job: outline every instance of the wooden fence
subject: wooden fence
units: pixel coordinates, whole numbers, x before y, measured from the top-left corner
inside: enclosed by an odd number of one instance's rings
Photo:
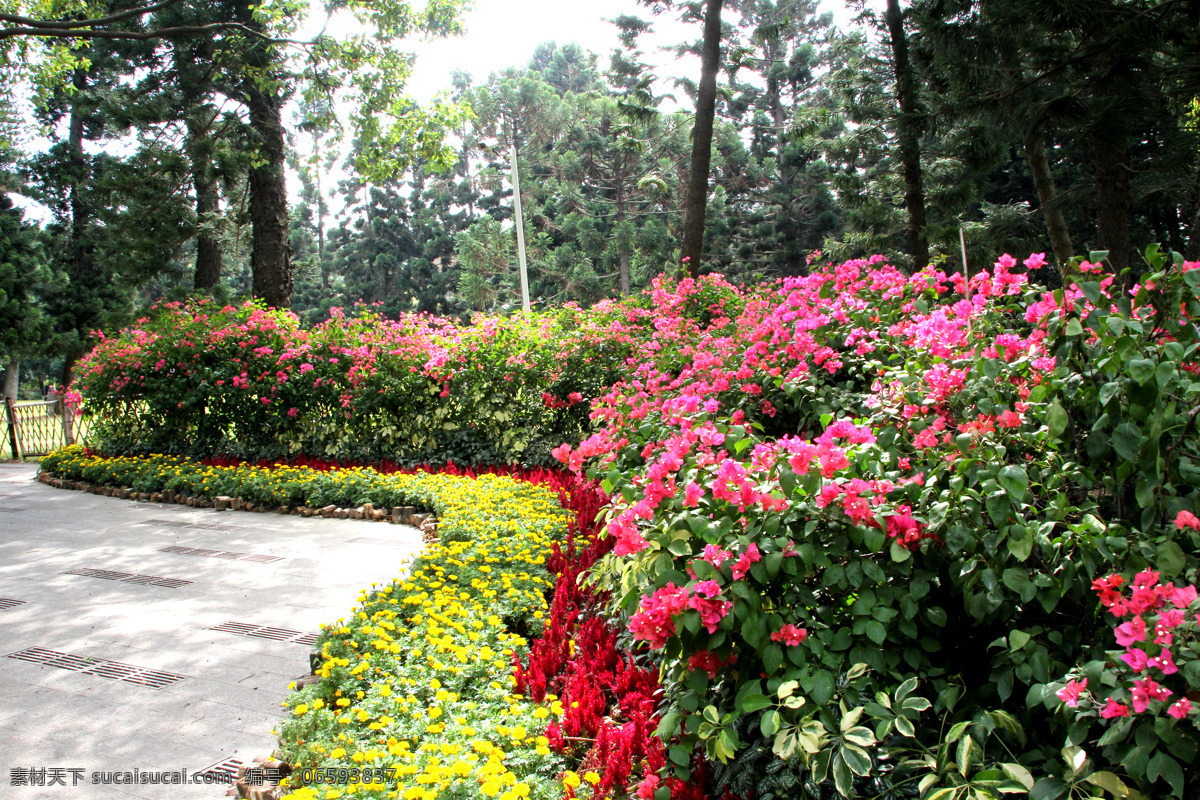
[[[5,398],[7,432],[6,438],[13,457],[18,459],[45,455],[62,446],[79,442],[89,425],[87,419],[77,416],[62,400],[14,402],[11,398]]]

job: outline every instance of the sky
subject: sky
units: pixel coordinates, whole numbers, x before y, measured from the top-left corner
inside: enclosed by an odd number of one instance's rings
[[[658,92],[670,92],[670,76],[683,74],[698,80],[699,59],[691,56],[679,60],[661,47],[701,37],[699,25],[679,23],[672,15],[655,17],[635,0],[476,0],[464,16],[465,33],[460,37],[413,43],[410,49],[418,55],[408,87],[411,97],[424,103],[450,87],[452,73],[459,68],[472,74],[476,81],[484,81],[491,72],[514,66],[526,66],[538,44],[551,41],[561,44],[576,43],[600,56],[600,70],[607,69],[607,56],[619,45],[616,27],[609,21],[625,13],[652,21],[655,29],[643,38],[644,60],[649,62],[663,81],[656,87]],[[852,13],[841,0],[821,0],[819,8],[834,12],[835,24],[848,28]],[[26,209],[27,217],[45,222],[50,214],[32,201],[14,195],[13,200]],[[302,30],[313,32],[324,23],[323,14],[314,16]],[[289,188],[294,196],[299,190],[298,181],[291,179]],[[322,0],[311,0],[314,9],[322,8]],[[336,24],[329,27],[336,36]]]
[[[492,72],[512,66],[526,66],[538,44],[551,41],[561,44],[576,43],[602,56],[601,67],[605,66],[608,54],[619,45],[616,27],[608,21],[624,14],[650,18],[649,11],[634,0],[478,0],[464,18],[466,33],[460,37],[421,43],[414,49],[418,57],[409,87],[415,99],[425,102],[448,85],[454,69],[464,69],[481,81]],[[655,38],[664,43],[699,36],[699,31],[669,18],[656,19]],[[673,54],[647,51],[647,60],[656,66],[664,66],[674,59]]]
[[[484,80],[490,72],[513,66],[525,66],[539,43],[554,41],[560,44],[577,43],[601,56],[601,68],[606,67],[608,54],[619,45],[615,27],[608,21],[625,13],[653,21],[656,29],[645,39],[646,60],[666,74],[699,74],[699,60],[693,57],[675,65],[673,54],[656,51],[655,45],[671,44],[701,37],[699,26],[683,24],[668,15],[656,18],[635,0],[475,0],[474,6],[464,17],[466,33],[461,37],[418,44],[414,49],[418,56],[410,86],[414,99],[426,101],[450,85],[450,78],[455,68],[467,70],[478,80]],[[821,0],[819,8],[834,12],[835,24],[848,28],[853,14],[840,0]]]

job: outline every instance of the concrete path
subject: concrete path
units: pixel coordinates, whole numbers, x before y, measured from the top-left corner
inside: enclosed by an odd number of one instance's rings
[[[350,613],[362,588],[394,579],[422,546],[419,532],[408,526],[243,512],[220,512],[116,499],[48,487],[35,481],[36,464],[0,464],[0,797],[99,800],[221,798],[228,786],[102,785],[106,773],[188,770],[189,776],[212,766],[269,755],[276,745],[272,733],[290,682],[309,672],[306,635]],[[226,626],[227,631],[211,630],[228,622],[278,629]]]

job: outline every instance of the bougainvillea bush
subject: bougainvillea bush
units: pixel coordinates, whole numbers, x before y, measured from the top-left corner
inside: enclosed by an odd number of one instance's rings
[[[583,328],[580,309],[569,307],[528,320],[491,318],[466,326],[421,314],[390,321],[363,307],[342,313],[311,330],[301,329],[294,314],[247,304],[237,307],[200,302],[165,304],[136,325],[100,342],[81,363],[75,391],[97,423],[92,439],[102,452],[125,454],[161,453],[265,459],[305,456],[360,461],[388,459],[400,463],[549,464],[549,449],[562,440],[578,440],[589,421],[586,401],[612,382],[623,351],[603,343],[603,322],[594,314]]]
[[[716,784],[742,795],[776,793],[782,784],[810,787],[811,795],[978,797],[1029,790],[1042,799],[1109,790],[1118,796],[1196,796],[1196,705],[1168,705],[1200,690],[1200,664],[1188,648],[1186,665],[1150,644],[1134,678],[1172,685],[1150,701],[1151,724],[1099,728],[1078,720],[1059,694],[1077,664],[1113,664],[1110,616],[1092,586],[1107,575],[1152,574],[1172,594],[1195,582],[1200,542],[1193,520],[1200,487],[1198,336],[1200,269],[1151,251],[1149,276],[1128,288],[1083,260],[1078,284],[1051,293],[1029,285],[1024,267],[1009,256],[965,282],[932,269],[908,276],[878,257],[844,264],[746,294],[713,277],[653,288],[657,327],[623,378],[593,406],[600,430],[577,446],[565,444],[554,452],[571,469],[585,468],[615,494],[607,525],[616,547],[593,571],[592,580],[614,591],[614,612],[627,615],[628,645],[657,653],[664,671],[668,709],[659,734],[679,737],[670,757],[684,771],[695,746],[720,763]],[[1194,612],[1164,600],[1170,614]]]

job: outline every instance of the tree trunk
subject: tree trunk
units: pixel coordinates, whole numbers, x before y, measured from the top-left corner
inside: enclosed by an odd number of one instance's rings
[[[282,116],[284,101],[278,59],[266,43],[248,38],[246,61],[247,72],[243,80],[243,89],[252,129],[256,139],[258,165],[249,170],[249,207],[252,230],[251,265],[253,295],[265,301],[270,307],[287,308],[293,287],[293,268],[291,257],[288,203],[285,170],[286,149]],[[243,0],[238,9],[238,21],[257,32],[262,32],[262,26],[253,16],[250,2]]]
[[[258,137],[260,166],[252,168],[249,173],[249,202],[252,231],[251,260],[253,295],[264,300],[270,307],[283,308],[288,307],[293,287],[293,267],[291,261],[288,202],[284,170],[286,153],[282,120],[282,98],[262,90],[249,80],[248,96],[251,125]]]
[[[1065,217],[1057,202],[1058,192],[1045,150],[1045,143],[1040,133],[1030,128],[1024,135],[1024,147],[1031,170],[1041,209],[1050,239],[1052,249],[1060,271],[1065,279],[1068,261],[1074,253]]]
[[[209,222],[220,213],[218,184],[214,175],[207,145],[209,133],[199,120],[189,116],[187,120],[188,134],[187,152],[191,163],[196,200],[197,222],[202,226]],[[194,289],[211,289],[219,283],[223,257],[220,239],[211,231],[202,227],[197,235],[197,251],[194,278]]]
[[[924,112],[920,105],[914,76],[908,53],[903,16],[897,0],[887,0],[886,20],[890,36],[899,113],[897,120],[898,143],[905,188],[905,203],[908,220],[908,238],[914,271],[922,269],[929,264],[929,252],[926,231],[927,222],[920,152],[920,142],[924,127]]]
[[[631,289],[630,267],[631,263],[629,244],[624,229],[624,223],[627,217],[625,186],[626,176],[625,172],[626,160],[624,156],[620,159],[616,174],[615,187],[615,206],[616,214],[615,219],[618,242],[617,240],[620,296],[629,296]]]
[[[319,167],[316,173],[316,180],[318,215],[317,225],[318,243],[318,258],[323,291],[329,292],[329,271],[325,256],[324,218],[327,213],[321,183],[321,162],[318,162]]]
[[[1130,213],[1129,173],[1126,167],[1127,153],[1125,137],[1116,131],[1110,131],[1108,136],[1097,137],[1092,146],[1092,158],[1096,188],[1097,208],[1096,223],[1100,247],[1108,251],[1108,262],[1115,275],[1130,266]]]
[[[1190,261],[1200,261],[1200,169],[1198,169],[1193,194],[1194,205],[1192,219],[1188,235],[1188,240],[1185,252],[1185,258]]]
[[[16,401],[19,382],[19,376],[20,360],[17,358],[12,358],[7,365],[3,387],[3,397]]]
[[[698,276],[703,248],[706,208],[711,162],[711,152],[715,113],[716,84],[720,58],[722,0],[706,0],[701,76],[698,91],[693,132],[693,145],[685,204],[683,234],[681,246],[681,258],[685,272],[693,278]]]
[[[70,259],[67,270],[71,284],[80,288],[74,298],[76,302],[92,302],[101,280],[92,261],[92,252],[87,237],[87,229],[92,217],[92,210],[82,188],[90,177],[90,168],[83,148],[84,136],[84,110],[79,106],[88,85],[86,70],[76,69],[72,81],[75,90],[68,130],[68,146],[71,182],[69,203],[71,208]],[[67,345],[60,385],[64,391],[70,387],[74,366],[85,350],[85,343],[93,328],[99,325],[100,311],[90,307],[85,311],[75,314],[72,325],[79,339]]]

